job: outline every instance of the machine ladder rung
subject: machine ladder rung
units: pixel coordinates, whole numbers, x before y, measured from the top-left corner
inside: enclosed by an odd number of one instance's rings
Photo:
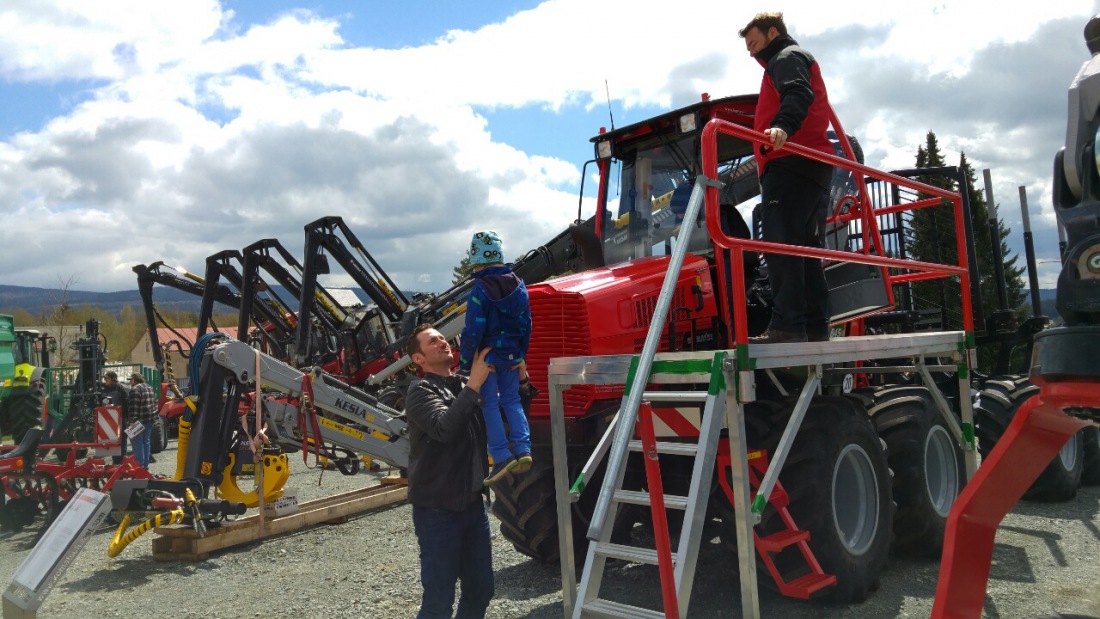
[[[691,403],[689,402],[701,403],[705,402],[708,396],[707,391],[645,391],[642,396],[643,400],[651,402],[676,403]]]
[[[663,442],[658,441],[655,445],[658,454],[662,454],[688,456],[695,456],[698,452],[698,443],[692,443]],[[641,440],[630,440],[627,447],[632,451],[641,452],[643,448]]]
[[[594,599],[583,605],[583,609],[587,615],[617,619],[665,619],[665,614],[659,611],[620,603],[602,599]]]
[[[658,564],[657,550],[653,549],[610,543],[596,543],[596,553],[601,556],[632,562],[654,565]],[[676,560],[676,553],[674,551],[672,554],[674,564]]]
[[[811,538],[808,531],[800,530],[785,530],[763,537],[757,539],[756,546],[759,551],[775,552],[779,552],[791,546],[803,541],[807,541]]]
[[[649,507],[651,504],[650,493],[642,491],[619,490],[615,492],[614,497],[619,502]],[[686,509],[688,502],[688,497],[676,495],[664,495],[664,503],[666,508],[683,510]]]
[[[780,589],[782,594],[787,596],[794,597],[801,599],[808,599],[815,593],[827,587],[835,585],[836,581],[836,576],[827,574],[809,573],[792,581],[781,584]]]

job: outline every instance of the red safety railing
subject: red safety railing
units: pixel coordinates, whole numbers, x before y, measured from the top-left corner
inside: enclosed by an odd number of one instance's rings
[[[956,234],[957,265],[951,265],[888,257],[871,253],[882,249],[883,245],[876,219],[881,215],[942,205],[946,200],[953,206],[956,231],[966,230],[960,194],[872,168],[853,161],[788,142],[782,147],[791,153],[851,171],[857,183],[856,209],[844,215],[834,214],[831,221],[842,224],[860,219],[863,237],[862,247],[860,252],[813,248],[731,237],[722,232],[719,213],[719,187],[708,186],[705,195],[705,211],[708,231],[714,245],[730,251],[730,264],[717,259],[721,309],[733,320],[732,344],[746,344],[748,340],[744,269],[744,251],[817,258],[841,262],[850,262],[883,267],[884,282],[890,292],[896,283],[958,276],[961,289],[961,306],[965,332],[973,333],[972,303],[965,238],[960,234]],[[718,178],[717,137],[722,134],[762,144],[771,143],[763,133],[726,121],[715,119],[707,123],[702,132],[702,173],[708,178]],[[876,206],[872,204],[866,188],[867,177],[910,189],[931,197],[900,205]],[[832,124],[839,136],[843,131],[833,114]],[[888,269],[897,269],[903,273],[890,274]],[[732,286],[732,296],[727,286]]]

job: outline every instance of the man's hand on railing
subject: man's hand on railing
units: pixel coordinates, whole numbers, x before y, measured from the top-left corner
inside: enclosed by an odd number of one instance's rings
[[[772,147],[773,149],[777,150],[781,149],[787,140],[788,136],[784,130],[779,128],[774,127],[765,130],[763,133],[770,138]]]

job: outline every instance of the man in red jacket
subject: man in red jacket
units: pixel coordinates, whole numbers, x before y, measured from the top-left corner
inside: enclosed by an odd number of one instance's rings
[[[755,144],[761,185],[763,241],[822,248],[833,167],[782,150],[787,141],[833,155],[833,147],[827,136],[830,113],[827,94],[818,63],[788,35],[782,13],[759,13],[739,32],[749,52],[765,69],[755,114],[754,128],[770,138],[770,144]],[[766,257],[773,298],[772,317],[766,333],[749,340],[753,343],[824,341],[829,339],[828,289],[821,260],[769,253]]]

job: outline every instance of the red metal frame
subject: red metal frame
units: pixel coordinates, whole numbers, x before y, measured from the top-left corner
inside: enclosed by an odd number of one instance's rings
[[[650,503],[661,584],[664,610],[666,618],[679,619],[679,612],[673,562],[672,561],[670,536],[668,527],[663,488],[652,417],[653,413],[650,402],[641,402],[637,417],[637,427],[643,447],[643,456],[650,498]]]
[[[957,276],[960,282],[964,328],[967,333],[973,333],[972,304],[965,239],[956,233],[958,266],[892,258],[869,254],[874,249],[880,252],[883,244],[876,220],[877,215],[937,205],[946,200],[953,205],[956,230],[965,230],[960,194],[871,168],[853,161],[788,142],[783,148],[795,154],[851,171],[856,180],[860,195],[857,201],[858,217],[863,224],[864,242],[862,252],[853,252],[802,247],[730,237],[723,232],[719,220],[719,187],[707,186],[705,197],[707,228],[714,244],[731,252],[729,274],[724,260],[716,261],[719,272],[720,302],[725,315],[734,317],[730,344],[744,345],[749,340],[745,312],[731,312],[728,286],[732,286],[733,306],[745,307],[744,251],[772,253],[859,263],[908,271],[899,275],[883,274],[888,292],[895,283],[910,281]],[[723,134],[758,143],[768,143],[769,139],[762,133],[727,121],[717,120],[708,121],[702,132],[702,173],[711,180],[718,176],[717,136]],[[865,186],[865,177],[871,177],[926,194],[933,197],[905,205],[877,208],[872,205]],[[844,134],[834,114],[831,121],[839,136]]]
[[[786,529],[764,538],[753,528],[753,544],[758,556],[782,595],[802,599],[808,599],[819,590],[836,585],[836,575],[825,574],[808,543],[810,538],[809,532],[800,529],[788,511],[789,496],[778,479],[767,502],[775,509]],[[777,553],[792,545],[796,547],[810,571],[803,576],[790,582],[784,580],[773,560],[772,553]],[[720,441],[716,461],[719,484],[729,502],[734,505],[735,495],[730,482],[731,476],[728,472],[732,465],[728,441]],[[767,450],[755,449],[746,454],[752,499],[755,499],[760,483],[768,468]]]
[[[1100,399],[1100,383],[1080,381],[1052,382],[1037,376],[1030,379],[1041,388],[1039,393],[1023,403],[1002,437],[957,499],[948,518],[938,584],[931,616],[935,619],[981,617],[989,573],[996,530],[1001,521],[1073,434],[1085,426],[1085,422],[1065,415],[1063,411],[1070,407],[1093,407]]]

